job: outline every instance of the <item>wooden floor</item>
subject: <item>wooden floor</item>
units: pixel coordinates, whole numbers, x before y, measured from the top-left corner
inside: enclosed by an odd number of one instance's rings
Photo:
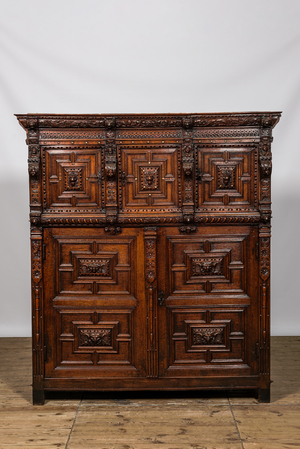
[[[31,395],[31,340],[27,338],[0,338],[0,449],[24,448],[33,449],[146,449],[150,448],[175,449],[259,449],[300,448],[300,337],[272,337],[272,385],[270,404],[258,404],[255,398],[226,394],[217,394],[189,396],[173,393],[163,397],[153,395],[147,398],[140,398],[137,394],[110,398],[97,399],[92,395],[85,395],[60,399],[48,399],[44,406],[32,406]]]

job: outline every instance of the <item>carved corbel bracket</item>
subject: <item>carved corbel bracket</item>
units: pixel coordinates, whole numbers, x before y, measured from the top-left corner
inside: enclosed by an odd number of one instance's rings
[[[30,213],[30,222],[32,226],[37,227],[41,226],[41,211],[37,211],[33,210]]]
[[[106,176],[109,178],[114,178],[116,175],[116,166],[117,164],[115,155],[105,156],[105,168]]]
[[[267,136],[263,136],[260,143],[259,148],[260,171],[262,179],[263,178],[270,177],[272,169],[272,164],[271,143],[271,138]]]
[[[35,177],[39,174],[40,158],[38,157],[29,157],[28,160],[28,169],[30,176]]]
[[[191,176],[193,172],[194,160],[193,156],[191,155],[187,156],[183,156],[182,160],[183,168],[184,175],[188,177],[189,176]]]
[[[269,224],[271,220],[272,216],[272,211],[270,210],[261,210],[260,212],[261,218],[261,222],[264,224]]]

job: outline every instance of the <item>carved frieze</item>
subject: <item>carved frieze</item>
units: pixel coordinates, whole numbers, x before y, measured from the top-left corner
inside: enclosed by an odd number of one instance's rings
[[[83,328],[79,328],[79,346],[111,346],[112,344],[112,331],[111,329],[99,328],[94,328],[96,329],[89,328],[85,329]]]

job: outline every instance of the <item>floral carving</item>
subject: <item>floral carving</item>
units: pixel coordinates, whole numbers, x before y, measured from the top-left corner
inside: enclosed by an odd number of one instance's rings
[[[264,281],[267,280],[270,274],[270,238],[268,237],[264,237],[260,239],[260,269],[261,277]]]
[[[79,346],[111,346],[112,342],[112,330],[110,329],[98,329],[100,328],[94,329],[89,328],[87,329],[81,329],[83,328],[79,329]]]
[[[32,276],[33,282],[37,283],[41,280],[42,276],[42,241],[41,239],[31,240],[31,248],[32,268]]]
[[[145,239],[146,265],[146,278],[149,283],[153,283],[156,277],[156,240],[154,239],[147,238]]]
[[[195,226],[183,226],[179,227],[179,229],[180,232],[188,234],[193,233],[197,231],[197,227]]]
[[[116,189],[116,185],[115,181],[111,181],[107,182],[107,200],[108,204],[114,204],[116,203],[117,195]]]
[[[200,327],[196,328],[192,328],[192,344],[195,345],[219,345],[224,344],[224,328],[208,327]]]
[[[122,228],[120,227],[114,227],[108,226],[110,227],[106,227],[105,226],[104,231],[107,233],[112,235],[119,234],[122,232]]]
[[[262,179],[261,182],[261,201],[265,201],[269,202],[270,201],[271,193],[271,184],[270,179],[266,178],[268,179]]]

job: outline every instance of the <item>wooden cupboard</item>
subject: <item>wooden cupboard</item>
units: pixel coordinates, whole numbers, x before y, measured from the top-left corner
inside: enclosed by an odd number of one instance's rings
[[[33,402],[43,404],[45,390],[148,390],[255,389],[261,401],[268,401],[270,392],[270,283],[271,153],[272,129],[281,117],[279,112],[262,113],[89,115],[24,114],[16,116],[26,132],[29,151],[33,341]]]

